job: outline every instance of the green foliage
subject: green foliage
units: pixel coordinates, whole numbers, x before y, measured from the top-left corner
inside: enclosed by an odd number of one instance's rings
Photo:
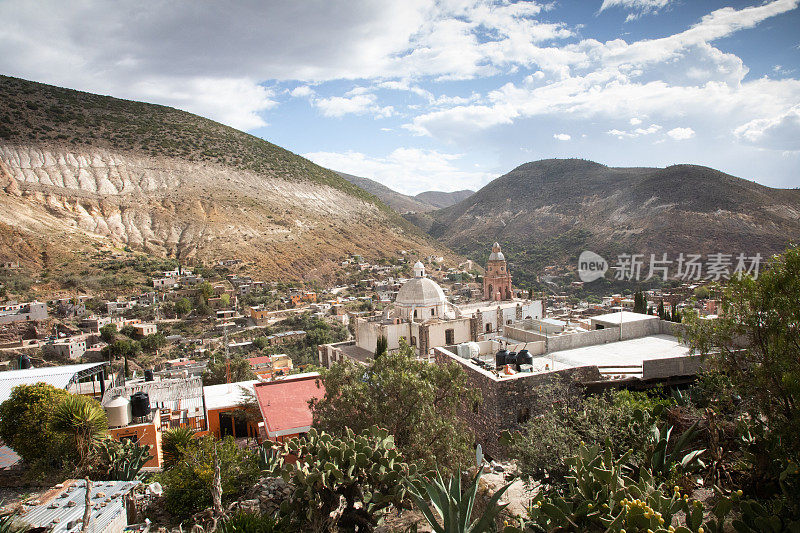
[[[240,496],[253,484],[258,474],[257,457],[250,450],[239,448],[232,437],[228,436],[223,441],[218,441],[209,435],[193,440],[182,454],[181,459],[162,474],[166,509],[175,517],[185,518],[203,509],[210,507],[212,502],[211,494],[214,472],[214,452],[219,457],[223,501],[229,501]]]
[[[181,298],[175,302],[174,307],[175,312],[178,317],[182,317],[190,313],[192,309],[192,305],[191,301],[187,298]]]
[[[287,527],[284,520],[274,516],[264,515],[259,515],[240,511],[234,514],[220,522],[217,528],[218,533],[278,533],[291,531]]]
[[[72,458],[69,452],[69,444],[64,436],[52,429],[53,408],[70,395],[67,391],[42,383],[31,385],[20,385],[14,388],[9,398],[0,405],[0,439],[18,453],[28,465],[36,470],[51,469],[55,465],[61,465],[64,461]]]
[[[536,495],[529,510],[530,528],[534,531],[579,531],[600,532],[645,531],[662,532],[673,531],[685,533],[705,531],[721,532],[724,520],[736,497],[719,496],[717,505],[704,521],[705,508],[700,501],[690,502],[687,495],[682,496],[677,486],[671,491],[662,483],[658,483],[647,469],[641,469],[638,478],[628,477],[630,451],[615,459],[608,442],[605,447],[581,445],[576,456],[566,460],[570,470],[567,486],[545,488]],[[676,518],[680,512],[685,518],[685,525],[679,526]]]
[[[117,331],[117,326],[114,324],[108,324],[100,328],[100,334],[103,341],[109,344],[113,343],[116,337]]]
[[[524,477],[551,483],[563,483],[569,471],[564,459],[576,455],[581,442],[600,444],[610,438],[613,453],[620,454],[630,449],[636,450],[630,459],[634,465],[642,465],[645,461],[644,451],[652,423],[658,420],[669,400],[649,396],[642,392],[615,391],[602,395],[585,398],[578,392],[561,385],[542,387],[539,392],[544,408],[527,422],[520,433],[504,433],[503,443],[510,448],[509,455],[517,458],[521,473]]]
[[[378,337],[377,342],[375,353],[375,359],[377,359],[388,351],[388,339],[382,335]]]
[[[163,333],[160,332],[145,336],[139,341],[140,345],[144,351],[149,352],[155,352],[166,345],[166,338]]]
[[[31,529],[28,525],[19,521],[17,513],[8,513],[4,514],[0,514],[0,533],[25,533]]]
[[[95,466],[93,473],[91,477],[95,479],[131,481],[135,479],[145,463],[151,459],[150,446],[146,445],[142,446],[132,441],[127,440],[122,442],[110,439],[106,439],[99,444],[99,464]]]
[[[633,312],[643,314],[647,313],[647,300],[645,295],[641,290],[637,290],[634,294],[634,303]]]
[[[78,468],[81,473],[88,470],[94,454],[102,439],[108,434],[108,421],[105,411],[96,400],[85,396],[70,394],[54,408],[51,425],[53,430],[72,438],[78,455]]]
[[[800,247],[791,247],[781,256],[774,257],[756,280],[748,276],[735,276],[723,286],[714,288],[720,295],[720,316],[715,320],[702,320],[694,316],[688,317],[686,339],[698,353],[708,353],[711,365],[717,372],[700,381],[706,390],[701,399],[711,407],[730,415],[741,409],[745,415],[742,419],[748,421],[753,439],[746,447],[753,456],[751,462],[754,482],[771,488],[774,493],[779,493],[779,477],[781,470],[774,467],[781,460],[800,460],[800,345],[797,341],[800,336],[800,298]],[[715,400],[716,391],[723,391],[724,395]],[[800,500],[799,491],[792,495],[793,500]]]
[[[422,480],[415,486],[412,482],[411,496],[434,532],[439,533],[483,533],[495,530],[495,519],[508,504],[499,504],[500,499],[511,484],[508,484],[496,491],[489,501],[483,513],[473,519],[473,511],[480,479],[483,474],[480,468],[470,484],[462,491],[460,473],[450,477],[446,483],[438,471],[435,477],[430,480]],[[431,508],[431,503],[436,514]]]
[[[655,476],[666,479],[675,474],[682,474],[690,471],[695,468],[704,466],[700,458],[706,449],[697,449],[688,451],[689,446],[698,436],[697,426],[699,422],[696,422],[671,443],[670,438],[673,427],[661,428],[657,425],[652,425],[649,432],[644,464]]]
[[[195,432],[187,427],[183,426],[176,428],[172,428],[163,432],[162,437],[162,456],[164,469],[169,469],[180,461],[184,454],[191,444],[195,436]]]
[[[405,498],[407,490],[404,480],[416,476],[416,466],[403,462],[404,458],[395,446],[394,439],[385,429],[373,427],[356,434],[348,428],[340,438],[312,429],[303,437],[292,439],[283,445],[283,453],[298,457],[297,464],[285,464],[282,477],[295,488],[291,497],[281,504],[281,514],[291,519],[298,530],[326,530],[335,524],[340,530],[372,531],[389,506],[399,506]],[[343,499],[344,507],[338,516],[331,517],[331,513],[339,509]]]
[[[239,355],[233,355],[227,360],[222,357],[218,357],[216,361],[209,361],[206,369],[202,376],[204,386],[226,383],[228,365],[225,363],[229,363],[231,383],[258,379],[256,375],[246,358]]]
[[[403,343],[399,351],[381,356],[380,362],[367,367],[347,360],[336,364],[322,375],[326,391],[325,397],[313,403],[314,425],[320,429],[336,435],[343,435],[347,428],[359,433],[374,425],[387,429],[395,438],[396,445],[405,457],[426,469],[433,469],[437,464],[449,471],[456,471],[471,463],[474,436],[457,413],[463,405],[471,406],[480,401],[479,392],[467,385],[465,372],[457,363],[434,365],[418,360],[409,346]]]

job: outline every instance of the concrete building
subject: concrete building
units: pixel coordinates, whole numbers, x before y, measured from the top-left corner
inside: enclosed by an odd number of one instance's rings
[[[137,335],[142,337],[150,335],[157,333],[157,325],[149,323],[139,323],[137,324],[133,324],[132,326]]]
[[[621,312],[591,318],[595,329],[585,329],[566,324],[559,330],[540,320],[528,320],[506,329],[504,336],[468,344],[434,348],[434,359],[438,365],[456,361],[466,371],[469,384],[481,391],[484,404],[463,409],[462,415],[478,436],[478,441],[489,454],[499,458],[503,452],[498,440],[501,431],[519,429],[525,421],[548,407],[546,391],[553,384],[592,390],[600,390],[611,387],[648,388],[658,383],[683,383],[691,381],[701,367],[704,359],[702,355],[696,355],[675,336],[683,326],[647,315]]]
[[[7,304],[0,306],[0,325],[21,322],[44,320],[48,320],[48,313],[47,304],[42,302],[33,301],[33,302],[21,304]]]
[[[259,416],[253,417],[253,413],[248,413],[248,408],[255,408],[255,405],[248,405],[249,400],[255,401],[254,390],[254,385],[261,382],[258,380],[208,386],[203,387],[203,391],[209,432],[219,439],[223,438],[229,435],[237,439],[248,438],[258,440],[264,425]]]
[[[42,346],[43,353],[49,356],[53,356],[59,358],[67,358],[71,360],[76,360],[81,358],[87,350],[87,341],[85,337],[71,338],[56,341]]]

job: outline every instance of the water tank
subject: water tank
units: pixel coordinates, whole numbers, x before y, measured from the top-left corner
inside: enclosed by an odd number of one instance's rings
[[[499,368],[505,365],[508,353],[506,349],[500,349],[496,354],[496,367]]]
[[[150,412],[150,404],[149,395],[144,392],[140,391],[133,394],[130,401],[131,407],[131,413],[134,418],[140,418],[148,416]]]
[[[514,351],[510,351],[506,356],[506,362],[505,360],[506,365],[509,365],[516,369],[517,354],[518,353]]]
[[[149,382],[154,380],[154,375],[153,370],[147,368],[144,372],[145,382]]]
[[[516,360],[517,370],[520,370],[520,365],[531,365],[533,361],[533,357],[532,356],[527,349],[523,349],[518,352]]]
[[[107,416],[109,427],[114,428],[127,426],[130,422],[130,403],[125,397],[119,396],[110,401],[104,408]]]
[[[458,344],[456,348],[457,354],[460,358],[467,359],[475,358],[479,356],[480,352],[480,346],[475,342],[467,342]]]

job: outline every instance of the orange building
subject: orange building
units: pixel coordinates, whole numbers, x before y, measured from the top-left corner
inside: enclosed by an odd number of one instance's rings
[[[249,409],[257,410],[253,389],[260,380],[253,380],[233,383],[207,386],[203,388],[209,430],[216,438],[220,439],[230,435],[236,439],[251,438],[259,441],[260,426],[264,426],[259,413],[248,413]],[[248,406],[248,400],[252,401]]]
[[[258,383],[254,385],[254,391],[264,422],[264,437],[274,441],[281,442],[306,433],[312,425],[313,417],[308,402],[313,399],[321,399],[325,393],[324,387],[319,379],[319,373],[314,372],[285,377],[274,381]]]

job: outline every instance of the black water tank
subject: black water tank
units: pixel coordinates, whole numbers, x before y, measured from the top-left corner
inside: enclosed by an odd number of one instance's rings
[[[19,363],[20,369],[28,369],[32,368],[32,364],[28,355],[27,354],[23,354],[20,358],[20,359]]]
[[[517,352],[512,351],[507,354],[506,359],[506,364],[508,365],[515,366],[517,361]]]
[[[507,350],[503,349],[500,349],[496,354],[496,365],[498,368],[504,366],[506,363],[507,354],[508,354]]]
[[[150,412],[150,404],[149,395],[144,392],[140,391],[133,394],[130,399],[131,409],[131,413],[134,418],[140,418],[148,416]]]
[[[532,356],[527,349],[523,349],[518,353],[516,362],[517,364],[517,370],[520,370],[520,365],[528,364],[532,364],[533,360]]]
[[[147,368],[144,372],[145,381],[148,382],[154,381],[154,375],[153,370]]]

